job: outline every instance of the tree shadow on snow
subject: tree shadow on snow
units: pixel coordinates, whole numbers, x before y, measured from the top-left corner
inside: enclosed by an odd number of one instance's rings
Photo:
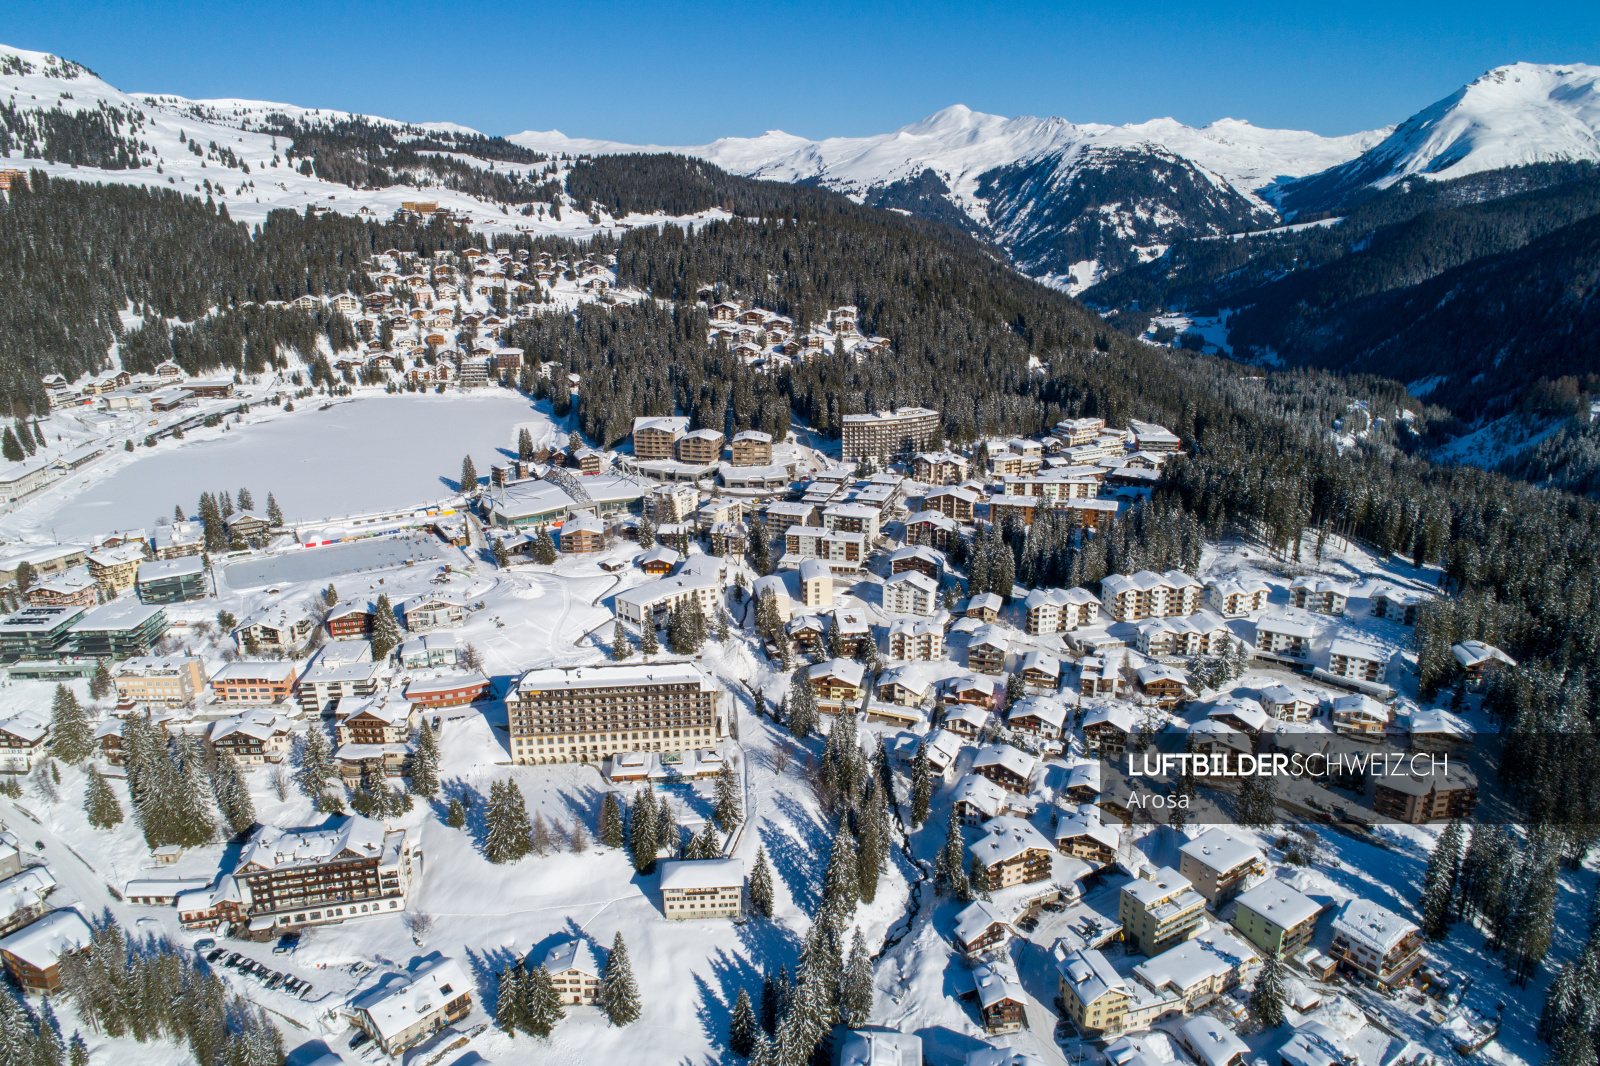
[[[794,797],[780,793],[773,797],[773,804],[786,815],[790,824],[788,832],[769,819],[763,819],[759,834],[777,875],[782,879],[795,903],[808,913],[813,913],[820,902],[820,888],[832,834]]]
[[[493,1017],[497,1009],[499,990],[499,975],[520,960],[516,952],[510,948],[501,947],[478,951],[466,947],[465,952],[469,970],[477,987],[479,1001],[487,1013]]]

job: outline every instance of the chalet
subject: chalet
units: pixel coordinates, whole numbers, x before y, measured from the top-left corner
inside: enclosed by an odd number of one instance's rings
[[[921,453],[914,458],[912,466],[912,475],[915,480],[924,484],[939,486],[952,486],[961,484],[967,478],[968,464],[966,459],[953,453],[947,451],[932,453]]]
[[[994,1034],[1016,1032],[1027,1026],[1026,996],[1011,960],[995,957],[981,963],[970,972],[974,991],[970,994],[977,1002],[981,1024],[987,1033]]]
[[[1332,709],[1332,721],[1335,731],[1343,736],[1374,743],[1382,742],[1390,719],[1389,707],[1359,692],[1334,699]]]
[[[988,723],[990,712],[986,706],[958,705],[949,708],[944,722],[944,728],[958,736],[970,739],[978,738]]]
[[[1051,877],[1053,846],[1028,820],[1019,817],[1004,815],[984,823],[980,837],[968,847],[974,862],[987,869],[991,888],[1006,888],[1013,885],[1048,881]]]
[[[1010,812],[1011,808],[1012,793],[986,777],[976,774],[969,774],[956,785],[953,802],[953,815],[964,825],[977,826]]]
[[[0,958],[7,973],[25,994],[49,995],[62,990],[61,963],[66,956],[89,949],[92,929],[76,909],[57,909],[0,940]]]
[[[28,709],[11,712],[0,721],[0,772],[11,774],[25,774],[34,768],[47,754],[50,729],[47,713],[37,710]]]
[[[1232,728],[1251,735],[1259,733],[1271,719],[1257,700],[1240,695],[1235,692],[1220,698],[1208,713],[1208,718],[1224,722]]]
[[[978,707],[986,710],[995,707],[1003,694],[1003,688],[993,677],[969,675],[948,679],[944,684],[944,698],[947,704]]]
[[[1065,705],[1058,700],[1034,696],[1029,696],[1017,701],[1007,716],[1007,725],[1009,729],[1043,739],[1052,740],[1061,738],[1068,713]]]
[[[1002,948],[1013,934],[1011,923],[994,904],[985,900],[977,900],[957,914],[954,934],[954,946],[970,960],[979,959],[986,953]]]
[[[971,670],[997,676],[1002,673],[1010,651],[1010,642],[1005,630],[996,625],[986,625],[972,632],[968,646],[968,665]]]
[[[1124,666],[1132,668],[1131,660],[1117,648],[1109,648],[1099,655],[1087,655],[1079,662],[1079,692],[1082,697],[1113,696],[1123,695],[1126,684],[1123,675]]]
[[[1117,828],[1103,824],[1101,810],[1092,802],[1083,802],[1076,810],[1059,819],[1055,833],[1056,848],[1059,853],[1089,862],[1107,865],[1115,861],[1122,836]]]
[[[845,655],[857,656],[873,644],[873,639],[871,625],[866,615],[858,610],[848,610],[839,608],[834,610],[831,616],[833,629],[837,633],[841,650]]]
[[[1261,702],[1266,712],[1276,720],[1292,722],[1307,722],[1318,709],[1320,702],[1316,697],[1302,689],[1284,684],[1275,684],[1260,691]]]
[[[1019,669],[1024,686],[1031,691],[1049,693],[1054,693],[1059,686],[1061,670],[1060,659],[1048,653],[1036,650],[1026,652]]]
[[[1515,667],[1518,662],[1499,648],[1479,640],[1466,640],[1452,646],[1451,652],[1466,681],[1469,688],[1477,689],[1490,677],[1507,667]]]
[[[835,658],[807,667],[807,674],[817,699],[819,707],[826,711],[838,711],[845,703],[857,703],[863,698],[864,668],[862,664],[852,660]]]
[[[640,555],[638,562],[640,567],[645,573],[660,577],[669,574],[683,558],[677,551],[660,544]]]
[[[1229,580],[1208,582],[1204,590],[1206,603],[1213,611],[1226,618],[1243,617],[1266,608],[1270,587],[1264,582],[1255,579]]]
[[[401,612],[406,628],[413,632],[425,632],[438,629],[458,627],[465,623],[466,607],[464,603],[436,594],[423,594],[405,601],[401,606]]]
[[[230,753],[243,769],[267,763],[281,763],[289,750],[293,737],[289,719],[269,712],[253,712],[212,722],[209,733],[209,740],[216,751]]]
[[[35,865],[22,869],[20,855],[14,846],[0,843],[0,890],[0,937],[5,937],[37,920],[49,911],[46,900],[58,885],[47,865]]]
[[[1069,770],[1064,787],[1065,796],[1074,804],[1092,804],[1100,799],[1102,792],[1102,764],[1098,761],[1090,761],[1076,764]]]
[[[1011,792],[1027,794],[1038,761],[1035,757],[1007,744],[994,744],[980,750],[975,757],[971,772],[985,777]]]
[[[604,972],[603,966],[591,945],[585,939],[575,938],[560,942],[549,949],[537,963],[531,955],[525,965],[542,965],[550,977],[560,1003],[564,1005],[601,1006],[601,982]]]
[[[972,596],[967,602],[963,613],[966,617],[976,619],[986,623],[997,623],[1004,602],[998,594],[990,592]]]
[[[415,969],[370,991],[359,994],[351,1000],[350,1017],[355,1026],[391,1057],[398,1057],[406,1050],[451,1024],[467,1017],[471,1011],[471,983],[457,962],[448,958],[433,957]]]
[[[308,615],[302,614],[291,616],[287,608],[268,608],[246,621],[234,634],[238,645],[245,650],[289,651],[303,643],[316,628],[316,621]]]
[[[251,511],[240,511],[226,518],[225,523],[231,540],[235,542],[247,542],[265,536],[270,528],[270,522],[266,517]]]
[[[375,603],[365,600],[349,600],[339,603],[329,610],[324,623],[329,636],[335,639],[367,638],[372,635],[376,620]]]
[[[1137,669],[1135,675],[1140,692],[1161,707],[1169,709],[1185,697],[1187,690],[1188,677],[1186,672],[1176,667],[1158,664],[1148,664]]]
[[[1131,740],[1138,728],[1134,710],[1129,705],[1114,703],[1095,707],[1086,714],[1081,729],[1089,752],[1103,759],[1120,759],[1126,751]]]
[[[917,545],[909,545],[893,551],[890,556],[891,575],[912,571],[920,572],[937,583],[943,579],[946,565],[946,561],[942,552],[925,546]]]
[[[45,579],[29,587],[26,594],[27,603],[32,606],[49,607],[89,607],[98,603],[98,591],[100,586],[87,568],[76,568]]]
[[[883,671],[877,679],[877,700],[906,707],[920,707],[926,702],[933,689],[933,683],[914,674],[912,667],[901,667]]]

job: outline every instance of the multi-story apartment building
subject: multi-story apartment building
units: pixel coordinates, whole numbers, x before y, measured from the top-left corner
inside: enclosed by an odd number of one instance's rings
[[[966,458],[947,451],[917,454],[913,462],[913,477],[919,482],[930,485],[959,485],[967,476],[968,464]]]
[[[1192,614],[1200,608],[1205,588],[1193,577],[1176,569],[1160,574],[1150,571],[1140,571],[1130,575],[1111,575],[1102,580],[1102,602],[1107,612],[1116,620],[1122,622],[1135,622],[1146,618]]]
[[[593,762],[622,751],[681,751],[714,747],[725,731],[720,688],[701,668],[689,662],[653,663],[541,668],[525,672],[507,698],[512,758],[518,764]]]
[[[1220,656],[1232,646],[1233,634],[1219,615],[1207,610],[1200,610],[1191,615],[1150,618],[1136,623],[1138,649],[1141,654],[1153,658],[1173,656]]]
[[[11,663],[21,659],[49,659],[65,652],[69,646],[71,628],[84,617],[87,609],[81,606],[29,606],[0,620],[0,659]]]
[[[1261,618],[1257,623],[1255,649],[1273,654],[1304,661],[1310,658],[1311,646],[1316,634],[1316,627],[1308,621],[1286,616]]]
[[[142,545],[135,543],[124,543],[115,547],[105,548],[92,552],[88,556],[89,572],[107,597],[114,597],[124,590],[134,586],[139,565],[146,560]]]
[[[381,823],[348,815],[319,827],[283,828],[263,826],[250,837],[230,875],[237,889],[232,909],[254,929],[334,923],[359,916],[404,910],[414,878],[414,864],[420,861],[405,830],[386,830]]]
[[[1329,645],[1329,672],[1339,676],[1381,685],[1385,680],[1388,658],[1380,649],[1350,640],[1336,639]]]
[[[665,861],[659,863],[663,910],[667,918],[675,920],[702,918],[737,918],[741,917],[745,876],[744,861],[737,858]]]
[[[1023,604],[1026,612],[1025,631],[1030,635],[1044,635],[1061,632],[1069,632],[1081,627],[1097,624],[1102,604],[1088,590],[1076,587],[1069,589],[1037,588],[1030,591]]]
[[[1469,819],[1475,809],[1478,792],[1476,776],[1464,767],[1456,766],[1430,774],[1387,775],[1375,778],[1374,811],[1382,817],[1409,824],[1422,824],[1453,819]]]
[[[1154,870],[1142,866],[1139,876],[1121,888],[1118,920],[1128,937],[1135,942],[1144,954],[1153,957],[1193,936],[1204,923],[1205,898],[1194,889],[1190,881],[1169,866]]]
[[[1207,605],[1218,614],[1228,618],[1243,617],[1266,608],[1270,588],[1265,582],[1251,579],[1212,581],[1205,585],[1205,597]]]
[[[601,1006],[601,981],[604,969],[592,946],[585,940],[575,938],[561,942],[552,947],[538,960],[531,953],[524,963],[528,969],[541,964],[549,975],[561,1005]]]
[[[945,646],[943,627],[934,619],[919,620],[900,619],[891,624],[888,633],[889,657],[893,659],[925,661],[938,661],[943,659]]]
[[[1410,589],[1399,589],[1392,586],[1382,586],[1370,595],[1371,613],[1374,617],[1385,618],[1407,626],[1415,626],[1420,607],[1431,598],[1426,594]]]
[[[173,655],[161,657],[131,657],[113,667],[113,681],[119,700],[145,704],[180,706],[187,704],[202,692],[205,684],[204,660],[196,656]]]
[[[869,458],[881,462],[899,456],[926,450],[939,424],[939,412],[917,406],[864,414],[844,415],[841,420],[842,455],[845,462],[854,462]]]
[[[158,560],[141,563],[137,568],[136,584],[139,598],[145,603],[162,604],[182,602],[206,597],[209,590],[202,559],[194,555],[167,560]]]
[[[1221,905],[1243,891],[1250,878],[1263,875],[1266,869],[1260,850],[1242,837],[1218,827],[1210,829],[1181,847],[1179,872],[1210,902]]]
[[[997,625],[989,624],[975,629],[969,639],[968,652],[968,667],[976,672],[997,675],[1003,672],[1005,663],[1010,651],[1010,641],[1005,629]]]
[[[924,511],[936,512],[958,523],[969,523],[973,521],[976,507],[981,498],[977,492],[958,486],[941,488],[924,496],[922,506]],[[935,545],[943,550],[948,550],[947,546]]]
[[[1305,575],[1294,579],[1289,586],[1290,601],[1294,607],[1316,613],[1339,615],[1344,614],[1351,590],[1349,585],[1335,580]]]
[[[1058,423],[1052,428],[1052,434],[1061,440],[1064,447],[1074,447],[1093,443],[1105,429],[1105,419],[1093,417],[1066,419]]]
[[[1292,887],[1277,879],[1269,879],[1239,895],[1234,925],[1259,948],[1289,959],[1311,943],[1321,909],[1320,905]]]
[[[698,604],[703,616],[709,620],[715,618],[722,586],[712,573],[680,573],[640,585],[617,594],[614,602],[617,616],[638,626],[663,624],[674,608],[693,602]]]
[[[296,686],[296,671],[292,662],[237,660],[223,666],[211,679],[211,685],[216,702],[244,704],[267,704],[283,702],[293,694]]]
[[[766,466],[772,464],[772,436],[766,433],[753,430],[746,430],[734,435],[730,445],[732,465],[737,467]]]
[[[1146,1028],[1160,1015],[1176,1008],[1174,997],[1160,995],[1134,979],[1121,976],[1098,948],[1084,948],[1067,955],[1057,963],[1059,994],[1067,1015],[1081,1032],[1098,1037],[1106,1037]]]
[[[939,608],[939,583],[920,571],[909,570],[891,576],[882,586],[882,603],[885,611],[926,616],[934,614]]]
[[[70,630],[73,653],[79,656],[118,659],[148,654],[167,631],[167,619],[162,606],[141,604],[129,599],[109,602],[88,611]]]
[[[688,431],[689,418],[680,416],[655,416],[634,418],[632,433],[634,457],[640,461],[673,459],[675,442]]]
[[[1346,901],[1336,913],[1333,922],[1334,935],[1330,955],[1342,965],[1392,988],[1401,983],[1425,961],[1420,931],[1417,926],[1382,906],[1359,897]]]
[[[779,565],[789,568],[797,567],[803,559],[819,559],[826,562],[835,574],[858,573],[864,564],[868,549],[867,537],[862,533],[834,531],[808,526],[792,526],[785,532],[785,553]]]
[[[397,1057],[432,1034],[470,1014],[472,985],[457,961],[447,958],[434,958],[396,980],[355,997],[351,1004],[350,1017],[356,1027],[369,1036],[388,1056]]]
[[[99,602],[100,587],[89,572],[86,566],[55,575],[30,586],[26,594],[27,603],[32,606],[92,606]]]
[[[674,445],[677,461],[685,463],[699,465],[715,464],[721,460],[725,439],[723,434],[711,429],[699,429],[679,436]]]
[[[829,506],[822,511],[824,529],[832,531],[859,533],[863,534],[869,543],[877,539],[882,512],[877,507],[856,503],[842,503]]]

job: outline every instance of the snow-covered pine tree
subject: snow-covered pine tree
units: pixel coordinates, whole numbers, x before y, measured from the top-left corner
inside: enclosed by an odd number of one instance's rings
[[[409,789],[413,794],[429,798],[436,794],[439,788],[438,771],[439,760],[438,737],[425,718],[419,730],[416,749],[413,755]]]
[[[74,693],[64,684],[57,684],[52,706],[49,747],[53,756],[71,765],[79,764],[93,753],[93,731],[86,713],[78,702]]]
[[[542,1038],[548,1038],[554,1027],[566,1015],[549,972],[541,964],[526,970],[521,986],[522,998],[522,1021],[528,1034]]]
[[[755,1051],[760,1025],[755,1013],[748,991],[741,986],[730,1018],[728,1043],[730,1048],[735,1054],[748,1057]]]
[[[1267,951],[1251,996],[1251,1005],[1264,1028],[1274,1029],[1282,1025],[1285,1019],[1285,1005],[1287,1001],[1287,991],[1283,963],[1279,953]]]
[[[644,656],[648,657],[659,653],[660,649],[656,628],[653,622],[647,620],[642,627],[641,650]]]
[[[758,845],[758,851],[749,880],[749,893],[752,912],[760,917],[768,918],[772,916],[774,904],[772,876],[769,863],[763,845]]]
[[[254,503],[253,496],[247,487],[240,487],[237,498],[240,511],[249,511],[254,510]]]
[[[612,1025],[625,1026],[636,1020],[640,1012],[639,996],[621,931],[615,933],[610,954],[606,962],[601,982],[601,1003]]]
[[[635,870],[640,873],[650,873],[653,869],[663,841],[658,835],[659,821],[653,791],[648,784],[639,792],[631,809],[627,824],[630,857]]]
[[[852,1029],[860,1029],[870,1021],[873,999],[874,975],[873,964],[861,929],[857,927],[854,933],[850,955],[845,967],[841,984],[840,1011],[843,1024]]]
[[[919,744],[913,760],[911,780],[911,821],[914,828],[922,826],[928,820],[933,789],[932,774],[928,756],[927,743],[924,739]]]
[[[856,841],[846,818],[841,818],[835,830],[823,884],[823,900],[838,905],[842,911],[850,911],[858,902],[857,855]]]
[[[104,699],[110,695],[114,689],[114,683],[108,665],[108,660],[102,658],[97,664],[94,672],[90,679],[88,688],[90,697],[96,700]]]
[[[548,566],[553,565],[558,561],[558,553],[555,545],[547,530],[538,529],[531,542],[531,551],[537,563]]]
[[[95,767],[91,765],[88,771],[84,807],[89,824],[96,828],[104,829],[111,828],[121,823],[123,819],[122,807],[114,792]]]
[[[185,733],[173,746],[173,755],[177,761],[178,795],[173,798],[173,822],[168,842],[195,848],[209,842],[216,836],[216,825],[211,816],[213,797],[202,751],[197,739]]]
[[[656,529],[655,525],[648,516],[641,516],[637,528],[638,543],[641,550],[648,550],[655,545],[656,537]]]
[[[492,541],[491,552],[497,569],[505,569],[510,566],[511,560],[509,552],[506,547],[504,538],[497,538]]]
[[[533,460],[534,446],[530,431],[526,426],[520,430],[518,441],[518,456],[520,461],[527,462]]]
[[[525,803],[514,781],[493,782],[486,814],[485,856],[491,863],[502,864],[515,862],[526,856],[531,846],[530,837],[531,831]]]
[[[969,866],[968,882],[970,895],[974,899],[987,901],[991,899],[991,879],[988,869],[975,854],[971,859]]]
[[[303,742],[299,747],[299,767],[296,775],[303,792],[312,799],[318,799],[328,792],[330,782],[337,774],[326,732],[314,721],[308,729]]]
[[[472,495],[478,491],[479,481],[475,465],[470,454],[463,457],[460,478],[460,491],[465,494]]]
[[[1594,1040],[1590,1032],[1576,1025],[1568,1025],[1557,1038],[1550,1058],[1546,1060],[1548,1066],[1596,1066],[1597,1058]]]
[[[459,798],[453,796],[449,801],[445,823],[452,828],[459,829],[464,828],[466,823],[466,815],[464,806]]]
[[[722,831],[731,833],[742,819],[742,810],[737,777],[730,766],[725,764],[718,772],[716,780],[716,800],[713,815],[717,825]]]
[[[1504,939],[1507,972],[1512,982],[1520,987],[1526,987],[1537,971],[1549,949],[1554,933],[1555,907],[1559,886],[1559,871],[1554,858],[1542,858],[1527,878],[1519,899],[1511,910],[1506,926],[1508,933]]]
[[[787,698],[788,708],[788,726],[794,736],[803,739],[816,732],[818,723],[818,711],[814,688],[805,669],[800,669],[795,675]]]
[[[227,751],[216,752],[212,767],[211,784],[219,813],[232,832],[237,835],[243,833],[255,823],[255,812],[251,795],[233,755]]]
[[[401,642],[401,634],[398,622],[387,593],[380,593],[375,606],[375,620],[371,642],[373,662],[385,662],[391,653]]]
[[[524,997],[522,973],[519,966],[513,965],[500,973],[498,980],[495,1013],[495,1025],[513,1039],[521,1027]]]
[[[266,508],[267,518],[271,526],[275,528],[280,528],[285,524],[284,515],[273,494],[269,491]]]
[[[1440,940],[1447,935],[1452,916],[1463,851],[1463,832],[1460,820],[1452,820],[1443,831],[1430,856],[1426,870],[1419,909],[1422,913],[1422,932],[1427,939]]]
[[[883,835],[887,832],[886,809],[882,804],[882,793],[875,776],[871,776],[860,814],[857,818],[857,896],[861,903],[871,903],[875,900],[876,890],[886,857],[886,842]]]
[[[619,617],[614,624],[611,651],[611,658],[615,661],[623,661],[631,657],[633,653],[632,646],[621,619]]]
[[[657,819],[656,838],[661,846],[676,856],[682,846],[682,831],[667,796],[660,796],[656,808]]]
[[[610,848],[620,848],[626,845],[625,826],[621,804],[615,793],[607,792],[604,797],[602,803],[600,825],[600,842]]]

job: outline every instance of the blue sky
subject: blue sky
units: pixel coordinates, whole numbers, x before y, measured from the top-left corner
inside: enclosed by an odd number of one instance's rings
[[[1491,67],[1509,62],[1600,62],[1600,8],[1590,2],[1454,3],[1356,0],[1333,4],[1177,3],[730,3],[464,3],[83,3],[10,0],[0,30],[2,42],[76,58],[122,89],[266,99],[423,121],[452,120],[495,134],[554,128],[573,135],[681,145],[778,128],[810,137],[886,132],[956,102],[999,115],[1054,114],[1076,121],[1122,123],[1169,115],[1196,126],[1226,116],[1335,135],[1397,122]]]

